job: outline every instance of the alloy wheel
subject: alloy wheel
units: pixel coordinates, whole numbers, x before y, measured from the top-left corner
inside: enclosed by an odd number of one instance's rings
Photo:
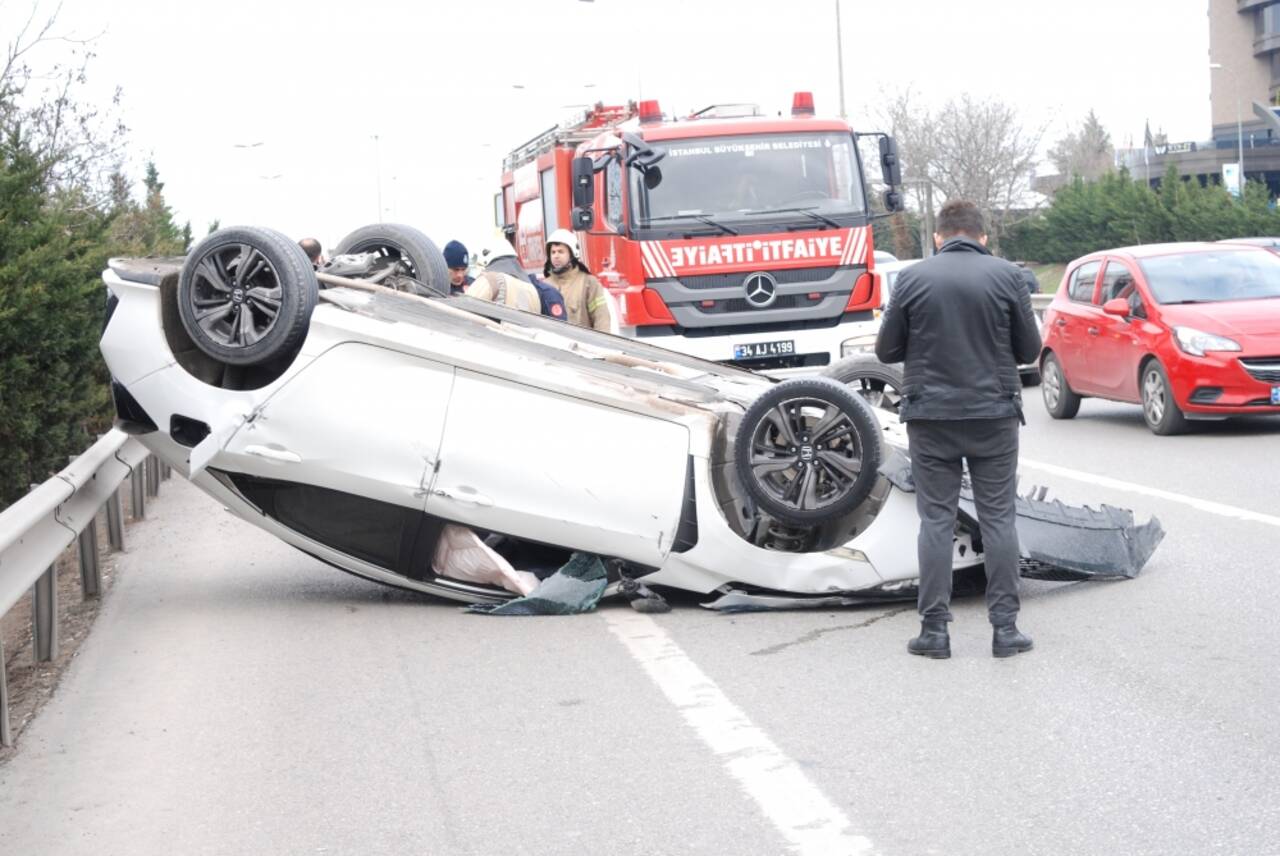
[[[280,314],[283,292],[278,274],[259,249],[246,244],[234,244],[213,249],[197,262],[188,296],[193,319],[212,342],[228,347],[243,347],[255,344],[270,332]]]
[[[799,511],[813,511],[839,500],[847,493],[861,472],[863,452],[857,429],[849,415],[833,403],[814,398],[786,399],[769,411],[759,422],[752,437],[750,467],[759,485],[775,499]]]
[[[1167,393],[1163,380],[1157,371],[1149,369],[1144,376],[1143,387],[1143,401],[1144,413],[1149,425],[1159,425],[1163,419],[1167,405]]]
[[[1058,366],[1055,360],[1050,359],[1045,362],[1042,381],[1042,393],[1046,405],[1050,410],[1057,409],[1062,393],[1062,377]]]

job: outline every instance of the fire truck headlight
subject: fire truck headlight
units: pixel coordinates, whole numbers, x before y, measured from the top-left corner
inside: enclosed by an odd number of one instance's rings
[[[860,335],[849,338],[842,341],[840,351],[841,358],[847,357],[858,354],[865,354],[874,352],[875,342],[875,334],[868,335]]]

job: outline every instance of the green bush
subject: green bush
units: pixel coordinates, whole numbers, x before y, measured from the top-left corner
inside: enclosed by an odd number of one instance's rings
[[[103,317],[104,297],[99,278],[108,255],[105,240],[109,219],[73,193],[51,191],[47,166],[18,133],[13,132],[0,142],[0,508],[10,503],[87,448],[94,434],[110,426],[107,378],[97,347]]]
[[[1275,211],[1264,184],[1247,183],[1243,202],[1237,201],[1222,186],[1182,180],[1171,165],[1158,190],[1130,177],[1127,172],[1111,173],[1092,183],[1078,178],[1057,192],[1044,214],[1020,227],[1005,244],[1008,256],[1047,262],[1066,262],[1089,253],[1123,246],[1174,241],[1207,241],[1255,235],[1280,235],[1280,212]]]

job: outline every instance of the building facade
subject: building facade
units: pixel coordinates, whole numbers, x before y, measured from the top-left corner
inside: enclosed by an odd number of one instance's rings
[[[1222,66],[1208,69],[1210,84],[1211,119],[1214,139],[1236,141],[1238,111],[1246,141],[1250,135],[1265,134],[1265,129],[1252,110],[1252,102],[1273,103],[1280,92],[1280,0],[1209,0],[1209,64]]]
[[[1224,164],[1234,164],[1243,157],[1245,178],[1267,184],[1273,196],[1280,196],[1280,126],[1257,117],[1253,104],[1274,105],[1280,102],[1280,0],[1208,0],[1209,50],[1205,69],[1210,81],[1211,140],[1194,141],[1154,141],[1140,149],[1118,150],[1117,164],[1127,167],[1132,176],[1158,185],[1170,164],[1174,164],[1183,178],[1195,178],[1204,183],[1220,183]]]

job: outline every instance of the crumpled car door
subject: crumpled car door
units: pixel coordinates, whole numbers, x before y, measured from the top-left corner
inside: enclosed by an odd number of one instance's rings
[[[260,406],[213,460],[212,467],[263,478],[310,485],[422,511],[437,459],[453,378],[453,366],[362,343],[345,343],[328,350]]]
[[[646,565],[660,566],[672,547],[682,511],[688,462],[689,436],[685,425],[460,369],[457,373],[440,455],[439,471],[427,503],[427,513],[450,521],[580,551],[620,557]]]

